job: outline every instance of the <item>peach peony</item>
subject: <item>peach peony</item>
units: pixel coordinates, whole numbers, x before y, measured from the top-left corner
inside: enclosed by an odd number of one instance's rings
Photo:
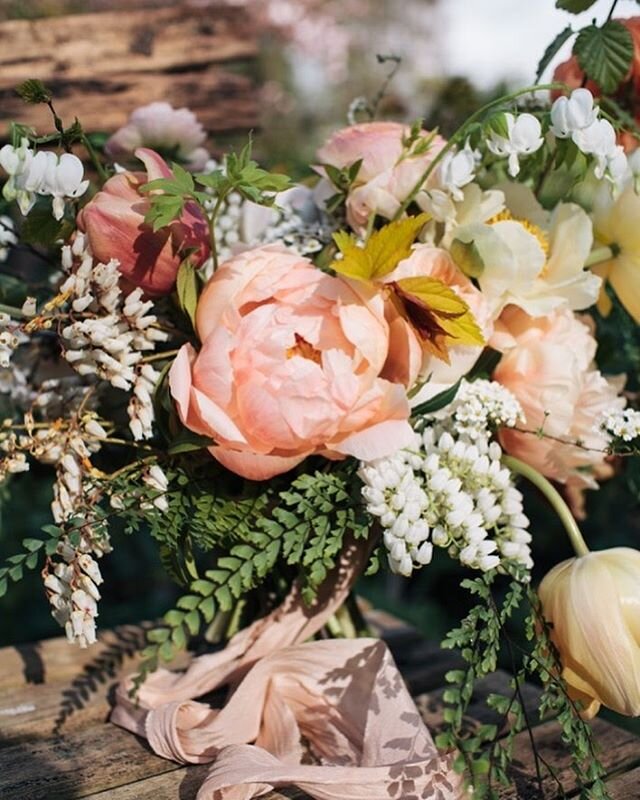
[[[410,130],[407,126],[394,122],[370,122],[351,126],[334,133],[317,152],[318,161],[341,169],[362,160],[361,166],[347,198],[347,221],[356,230],[362,230],[366,227],[369,217],[374,212],[387,219],[391,219],[430,163],[445,144],[445,140],[436,136],[425,154],[402,158],[404,151],[403,138],[409,135]],[[426,138],[429,134],[425,130],[421,135]]]
[[[407,319],[399,314],[391,302],[387,306],[387,316],[390,327],[390,342],[389,355],[384,375],[390,379],[411,387],[420,376],[429,376],[428,382],[411,402],[415,405],[450,386],[469,371],[483,350],[482,346],[449,345],[449,364],[434,356],[425,346]],[[493,327],[489,308],[483,295],[456,265],[447,251],[427,244],[415,246],[410,256],[399,263],[395,270],[384,277],[385,284],[406,278],[429,277],[438,279],[454,290],[467,304],[486,340],[492,335]]]
[[[155,232],[143,220],[149,208],[149,200],[140,190],[140,186],[154,179],[172,177],[171,171],[162,158],[152,150],[141,148],[136,151],[136,156],[145,164],[146,172],[126,172],[114,175],[80,212],[77,220],[79,229],[86,233],[94,256],[101,262],[118,259],[120,272],[133,285],[142,288],[149,296],[159,296],[170,293],[174,287],[183,252],[190,248],[195,248],[194,259],[199,266],[209,257],[209,238],[207,222],[195,204],[188,203],[181,218],[166,228]]]
[[[245,251],[221,267],[205,287],[197,309],[197,331],[203,346],[198,353],[189,345],[183,346],[170,371],[170,388],[185,427],[214,439],[211,454],[229,469],[249,479],[263,480],[293,468],[310,454],[319,453],[338,458],[350,455],[365,460],[386,456],[410,441],[409,408],[404,387],[381,377],[389,346],[389,332],[381,296],[361,297],[349,283],[321,272],[309,261],[274,244]]]
[[[491,344],[504,353],[492,377],[512,392],[524,409],[526,430],[536,431],[542,428],[549,438],[530,433],[506,429],[501,432],[501,442],[506,451],[531,465],[547,477],[577,487],[597,488],[596,478],[601,472],[607,440],[597,427],[603,412],[623,407],[625,402],[614,383],[606,379],[593,365],[597,343],[587,326],[566,309],[559,310],[546,317],[533,318],[514,306],[508,306],[499,320]],[[579,440],[585,447],[579,447],[571,443]]]

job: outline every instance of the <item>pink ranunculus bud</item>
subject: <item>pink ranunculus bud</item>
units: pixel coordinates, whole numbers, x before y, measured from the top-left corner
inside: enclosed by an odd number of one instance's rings
[[[171,170],[161,157],[151,149],[136,149],[136,156],[145,164],[146,172],[123,172],[109,179],[104,186],[78,214],[78,228],[87,235],[92,252],[96,259],[105,263],[112,259],[117,259],[122,276],[130,283],[141,288],[150,296],[162,296],[173,291],[180,263],[189,249],[195,249],[193,257],[198,267],[209,257],[209,235],[207,222],[197,206],[188,201],[181,217],[167,227],[155,232],[144,220],[150,204],[147,194],[140,190],[143,185],[154,179],[172,177]]]
[[[558,650],[562,664],[562,675],[571,697],[582,704],[582,715],[589,719],[596,715],[601,705],[628,716],[640,716],[640,639],[637,616],[640,599],[640,552],[632,548],[618,547],[584,555],[560,563],[545,576],[539,588],[539,594],[545,619],[552,624],[551,638]]]
[[[315,452],[334,459],[350,456],[365,460],[383,457],[408,444],[413,434],[408,421],[409,407],[404,386],[381,377],[390,343],[382,296],[373,292],[364,297],[348,282],[319,271],[310,261],[275,244],[248,250],[222,265],[204,289],[197,308],[197,331],[203,347],[197,353],[191,345],[184,345],[170,370],[170,388],[185,427],[213,439],[212,455],[230,470],[252,480],[264,480],[290,469]]]
[[[335,132],[317,152],[318,162],[342,169],[362,160],[361,166],[349,192],[346,205],[348,222],[356,231],[362,231],[366,227],[370,214],[375,213],[390,220],[445,143],[442,137],[436,135],[425,153],[413,156],[406,153],[403,141],[410,133],[410,127],[394,122],[379,121],[357,124]],[[429,137],[428,131],[422,131],[419,138]]]

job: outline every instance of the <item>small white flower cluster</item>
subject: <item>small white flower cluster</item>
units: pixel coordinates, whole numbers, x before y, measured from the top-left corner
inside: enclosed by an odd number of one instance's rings
[[[1,311],[0,316],[0,368],[9,368],[12,354],[21,342],[21,336],[18,323],[5,313]]]
[[[522,494],[513,486],[510,471],[501,465],[502,450],[498,444],[479,437],[473,443],[460,437],[456,442],[451,433],[436,425],[416,434],[414,444],[391,457],[363,465],[359,473],[365,485],[362,491],[369,513],[378,518],[383,528],[383,539],[392,571],[407,577],[416,569],[431,562],[434,545],[448,550],[449,555],[471,568],[487,571],[503,567],[507,561],[531,569],[529,521],[523,512]]]
[[[447,427],[459,436],[464,436],[473,441],[487,436],[488,431],[496,430],[501,427],[514,427],[525,418],[522,408],[513,394],[502,385],[494,381],[479,379],[472,382],[463,379],[454,400],[444,408],[432,415],[436,420],[450,420]]]
[[[508,172],[511,177],[516,177],[520,170],[520,158],[535,152],[542,146],[544,140],[541,134],[541,126],[539,120],[533,115],[529,113],[523,113],[515,117],[512,113],[505,112],[504,117],[507,130],[507,137],[492,131],[486,143],[490,151],[496,155],[508,158]]]
[[[72,246],[63,248],[63,267],[70,273],[61,287],[61,293],[70,300],[72,309],[83,318],[63,327],[62,334],[66,347],[64,355],[67,360],[80,375],[97,375],[115,387],[128,391],[134,388],[134,396],[129,405],[132,433],[136,439],[149,437],[153,417],[153,408],[150,394],[158,377],[156,371],[141,364],[143,353],[154,350],[157,343],[167,339],[167,334],[155,327],[157,317],[149,312],[153,307],[153,300],[143,300],[142,290],[138,288],[125,295],[120,286],[120,275],[117,261],[112,260],[107,264],[95,264],[92,256],[85,248],[84,238],[79,234]],[[74,270],[74,256],[80,260]]]
[[[0,264],[6,261],[11,247],[18,242],[13,222],[10,217],[0,215]]]
[[[53,215],[58,221],[63,217],[66,200],[78,198],[85,193],[89,185],[89,181],[84,179],[84,168],[79,158],[73,154],[65,153],[60,156],[51,151],[40,151],[36,153],[30,148],[28,138],[23,138],[18,148],[8,144],[0,148],[0,165],[10,177],[3,187],[3,195],[7,201],[16,200],[22,214],[27,215],[35,204],[37,195],[53,197]]]
[[[49,560],[43,572],[45,589],[52,608],[52,616],[64,629],[68,640],[84,648],[96,642],[96,618],[98,614],[97,602],[101,599],[98,587],[103,581],[98,564],[94,557],[98,557],[111,550],[107,539],[96,539],[95,530],[82,528],[80,532],[78,544],[72,545],[68,537],[63,538],[58,546],[57,555],[62,559],[57,561]]]
[[[438,169],[438,181],[441,188],[449,193],[455,201],[462,201],[464,197],[462,188],[474,180],[477,163],[479,158],[479,153],[471,148],[468,142],[462,150],[451,150],[444,156]]]
[[[598,427],[599,431],[602,431],[612,437],[621,439],[626,442],[629,442],[640,438],[640,411],[633,409],[619,409],[614,411],[605,413]]]
[[[133,391],[127,409],[130,421],[129,426],[135,441],[152,438],[153,434],[154,408],[153,403],[153,395],[160,373],[149,364],[144,364],[136,369],[136,375],[133,387]]]
[[[15,433],[11,431],[0,436],[0,450],[2,454],[0,461],[0,483],[4,482],[9,475],[29,471],[29,464],[25,453],[21,448],[19,440]],[[7,422],[11,425],[11,419]]]
[[[595,105],[592,93],[587,88],[578,88],[573,91],[569,97],[563,96],[556,99],[551,108],[551,130],[558,139],[571,139],[582,153],[595,157],[596,163],[595,176],[600,180],[606,175],[615,183],[619,183],[625,178],[629,171],[627,159],[622,146],[617,144],[615,130],[609,121],[598,117],[600,109]]]
[[[291,205],[274,206],[273,212],[277,212],[277,216],[265,229],[258,238],[251,242],[252,246],[263,244],[279,243],[303,257],[319,253],[327,243],[331,241],[332,234],[335,229],[323,215],[315,219],[309,219],[298,209]]]
[[[153,490],[159,493],[151,502],[143,502],[141,508],[149,510],[152,506],[162,511],[167,511],[169,507],[166,495],[168,487],[168,480],[166,475],[159,465],[154,464],[143,472],[142,481]]]

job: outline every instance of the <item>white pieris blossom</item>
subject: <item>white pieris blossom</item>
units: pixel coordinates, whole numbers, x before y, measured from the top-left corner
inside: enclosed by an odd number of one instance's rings
[[[85,193],[89,185],[89,181],[84,179],[84,168],[79,158],[73,154],[65,153],[60,156],[51,151],[40,151],[34,154],[27,139],[23,138],[18,149],[6,144],[0,151],[0,165],[10,177],[3,189],[3,196],[9,201],[16,200],[22,214],[27,215],[34,205],[37,195],[49,196],[53,197],[53,215],[58,220],[62,219],[66,200],[80,197]]]
[[[506,112],[504,116],[507,127],[507,138],[495,132],[491,133],[487,142],[488,149],[496,155],[508,158],[508,170],[511,177],[516,177],[520,170],[519,158],[537,151],[542,145],[544,140],[541,134],[541,126],[539,120],[531,114],[527,113],[519,114],[516,118],[513,114]]]
[[[471,149],[468,143],[463,149],[458,151],[449,151],[443,158],[439,168],[439,181],[441,188],[449,192],[455,201],[462,201],[465,197],[461,189],[474,180],[477,157],[477,153]]]
[[[71,273],[61,287],[62,295],[68,297],[74,312],[80,318],[66,326],[61,331],[65,348],[64,357],[81,376],[95,374],[117,388],[133,392],[129,405],[130,426],[135,439],[147,438],[152,434],[153,408],[151,397],[158,375],[153,368],[142,362],[144,352],[155,350],[156,343],[167,340],[167,334],[156,327],[157,317],[149,312],[153,309],[153,301],[144,299],[142,290],[138,287],[126,295],[121,288],[118,262],[111,260],[108,264],[95,263],[91,253],[85,249],[84,237],[79,235],[71,246],[64,246],[62,254],[63,268]]]
[[[579,132],[589,128],[597,119],[599,111],[594,105],[594,99],[592,94],[588,89],[578,88],[572,92],[570,96],[560,96],[554,102],[551,108],[551,130],[555,136],[562,139],[569,138],[575,138]]]
[[[169,506],[165,494],[168,488],[168,479],[161,467],[157,464],[152,464],[144,473],[142,478],[143,482],[153,490],[159,493],[150,503],[142,503],[142,508],[148,508],[151,504],[161,511],[166,511]]]
[[[531,569],[529,522],[523,511],[522,495],[512,484],[511,473],[501,465],[501,447],[479,436],[473,444],[461,438],[457,440],[440,426],[433,426],[416,435],[413,445],[388,458],[362,466],[359,473],[365,485],[362,491],[368,512],[379,520],[391,570],[405,576],[431,561],[434,546],[444,548],[464,565],[483,572],[503,566],[506,561]]]
[[[619,409],[614,411],[605,413],[598,427],[600,431],[603,431],[612,437],[619,438],[626,442],[629,442],[640,438],[640,411],[633,409]]]

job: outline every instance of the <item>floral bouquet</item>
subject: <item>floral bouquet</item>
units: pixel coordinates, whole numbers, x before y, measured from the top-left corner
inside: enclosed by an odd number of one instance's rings
[[[205,133],[191,112],[158,102],[139,109],[102,148],[75,122],[61,121],[47,87],[33,79],[18,88],[25,101],[49,106],[55,131],[43,134],[16,123],[0,157],[5,174],[0,257],[31,249],[39,256],[2,280],[2,477],[7,480],[37,460],[54,469],[52,523],[0,569],[0,593],[40,563],[46,597],[69,640],[84,648],[94,643],[102,579],[98,561],[112,550],[111,521],[120,519],[120,531],[149,533],[183,595],[150,632],[139,673],[120,688],[112,721],[146,737],[157,754],[184,762],[214,762],[198,798],[250,798],[291,783],[316,798],[463,797],[493,798],[506,782],[514,734],[530,725],[520,687],[531,675],[543,684],[539,713],[557,715],[586,798],[608,796],[588,721],[603,705],[623,714],[640,715],[640,645],[634,611],[640,599],[640,553],[625,547],[590,553],[575,521],[584,514],[583,494],[621,471],[623,457],[640,452],[640,419],[622,375],[604,376],[594,361],[599,336],[613,307],[633,337],[640,319],[639,132],[634,119],[637,20],[610,20],[578,32],[572,62],[559,68],[557,82],[516,91],[476,111],[448,140],[415,124],[374,120],[376,108],[361,98],[351,108],[349,126],[333,134],[319,150],[307,180],[296,185],[252,161],[251,144],[217,162],[204,149]],[[460,561],[476,604],[442,646],[460,649],[462,667],[448,673],[446,729],[434,742],[418,715],[384,644],[372,638],[351,593],[356,579],[384,567],[407,578],[437,557]],[[529,583],[537,544],[517,485],[524,477],[549,499],[577,554],[554,568],[535,591]],[[468,733],[462,722],[476,682],[494,671],[517,619],[528,647],[517,651],[511,696],[491,695],[488,704],[503,721]],[[198,635],[212,648],[179,674],[163,668]],[[222,709],[193,700],[225,684],[233,690]],[[541,73],[573,31],[569,26],[544,53]],[[583,10],[588,3],[562,0],[567,10]]]

